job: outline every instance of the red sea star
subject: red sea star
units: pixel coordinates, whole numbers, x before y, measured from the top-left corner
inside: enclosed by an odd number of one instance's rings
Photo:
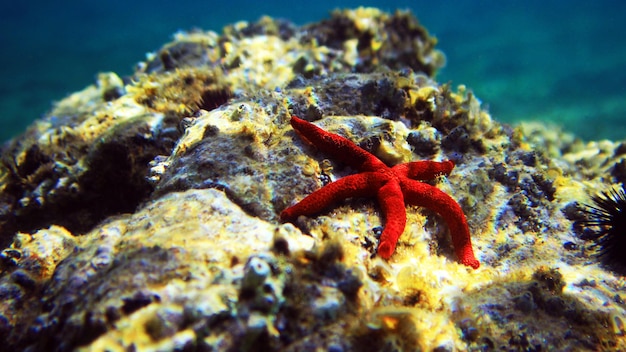
[[[472,248],[468,225],[462,209],[455,200],[434,186],[416,180],[432,179],[440,175],[449,175],[455,164],[451,161],[436,162],[432,161],[416,161],[389,167],[376,157],[344,137],[325,131],[313,124],[292,115],[291,124],[301,137],[317,147],[322,152],[358,170],[359,174],[349,175],[327,185],[309,195],[298,203],[284,210],[280,216],[283,221],[293,221],[300,215],[315,215],[332,204],[349,197],[366,197],[377,196],[385,222],[378,249],[378,253],[382,258],[389,259],[395,250],[396,244],[406,225],[406,214],[405,203],[426,207],[438,213],[448,224],[456,254],[460,262],[475,269],[481,264],[475,257]]]

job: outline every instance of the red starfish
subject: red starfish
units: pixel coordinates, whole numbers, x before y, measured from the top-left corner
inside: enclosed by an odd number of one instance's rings
[[[442,216],[448,225],[457,257],[461,263],[476,269],[480,264],[473,254],[467,221],[461,208],[455,200],[434,186],[419,181],[450,174],[454,166],[452,161],[437,162],[433,161],[416,161],[389,167],[376,157],[345,138],[325,131],[313,124],[301,119],[292,115],[291,125],[301,137],[317,147],[321,151],[358,170],[359,174],[349,175],[327,185],[309,195],[298,203],[284,210],[280,216],[282,220],[291,222],[301,215],[313,215],[344,198],[377,196],[385,222],[385,227],[380,238],[377,254],[386,259],[390,258],[394,251],[399,237],[404,230],[406,223],[406,215],[405,202],[429,208]]]

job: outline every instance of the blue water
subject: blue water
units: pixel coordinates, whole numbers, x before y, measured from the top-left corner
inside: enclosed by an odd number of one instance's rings
[[[120,0],[95,1],[69,0],[58,2],[37,0],[28,2],[0,2],[0,76],[0,142],[23,131],[26,126],[46,112],[53,102],[91,83],[98,72],[115,71],[121,75],[130,74],[134,64],[169,40],[174,31],[196,27],[218,31],[226,24],[241,20],[253,21],[265,14],[289,19],[299,24],[321,20],[334,7],[377,6],[390,11],[396,8],[410,8],[439,41],[439,48],[447,54],[448,64],[438,75],[438,81],[465,85],[472,89],[497,120],[510,123],[526,120],[550,121],[588,140],[605,138],[626,140],[626,23],[623,19],[626,8],[625,1],[478,1],[319,1],[309,2],[287,1],[134,1],[131,6]]]

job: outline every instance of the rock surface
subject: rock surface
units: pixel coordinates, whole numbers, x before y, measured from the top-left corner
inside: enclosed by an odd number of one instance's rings
[[[494,121],[468,89],[436,83],[433,76],[444,63],[444,55],[434,48],[436,41],[409,13],[388,14],[372,9],[335,11],[328,20],[300,27],[270,18],[227,26],[222,33],[196,31],[181,33],[139,65],[132,77],[121,78],[112,72],[99,75],[97,83],[58,102],[51,112],[2,149],[0,172],[0,337],[6,350],[237,350],[334,351],[579,350],[624,349],[624,280],[597,261],[574,222],[581,219],[580,204],[589,203],[588,193],[625,181],[623,146],[609,140],[585,144],[555,128],[529,124],[513,128]],[[456,263],[445,224],[432,211],[408,206],[407,225],[396,252],[388,262],[376,257],[377,234],[382,225],[375,200],[349,199],[319,216],[299,220],[297,226],[279,223],[278,213],[326,183],[354,172],[303,142],[287,124],[292,113],[350,139],[391,165],[418,159],[455,160],[453,174],[436,184],[460,203],[468,219],[480,268],[475,271]]]

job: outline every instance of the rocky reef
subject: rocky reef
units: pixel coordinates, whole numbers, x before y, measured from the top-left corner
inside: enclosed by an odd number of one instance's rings
[[[607,141],[585,143],[552,127],[529,123],[513,127],[496,122],[467,87],[437,83],[434,76],[446,59],[435,47],[436,42],[409,12],[389,14],[370,8],[335,11],[327,20],[299,27],[288,22],[265,17],[254,23],[240,22],[224,28],[221,34],[197,30],[177,33],[172,40],[139,64],[131,77],[102,72],[96,83],[59,101],[48,114],[0,150],[0,338],[4,350],[311,351],[493,351],[594,350],[625,349],[625,284],[622,277],[599,263],[577,222],[585,215],[580,206],[589,202],[589,193],[626,181],[625,144]],[[390,165],[416,160],[454,160],[453,174],[434,183],[458,201],[467,217],[480,269],[474,270],[457,263],[445,222],[429,209],[407,206],[407,226],[390,261],[375,256],[382,221],[377,203],[369,198],[352,198],[315,217],[297,219],[296,224],[281,223],[277,214],[321,186],[354,172],[298,138],[288,122],[293,114],[352,140]]]

